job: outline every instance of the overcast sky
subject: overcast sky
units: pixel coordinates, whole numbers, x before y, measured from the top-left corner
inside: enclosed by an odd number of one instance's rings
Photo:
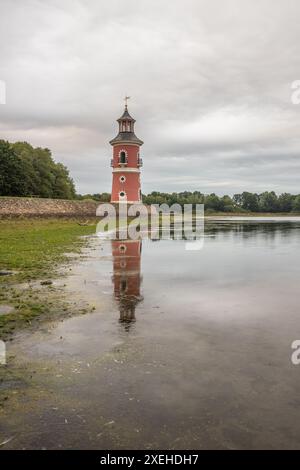
[[[32,145],[50,148],[55,159],[67,165],[80,193],[110,192],[111,180],[110,160],[112,149],[108,142],[118,133],[116,120],[123,112],[125,94],[130,94],[129,111],[136,120],[136,135],[145,142],[141,152],[144,162],[142,180],[143,192],[197,190],[207,193],[232,194],[245,190],[254,191],[272,190],[300,193],[300,105],[291,104],[292,82],[300,79],[300,0],[8,0],[0,0],[0,79],[5,81],[7,90],[6,105],[0,105],[0,137],[12,141],[29,141]]]

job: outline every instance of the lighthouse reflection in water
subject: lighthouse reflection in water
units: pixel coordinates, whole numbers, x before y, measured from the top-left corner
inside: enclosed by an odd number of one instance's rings
[[[115,298],[118,302],[120,315],[119,322],[124,325],[126,330],[129,330],[131,325],[136,321],[135,312],[136,306],[143,298],[140,293],[141,279],[142,281],[141,270],[141,262],[142,240],[112,240],[113,270],[113,275],[112,279],[114,287],[114,294]]]

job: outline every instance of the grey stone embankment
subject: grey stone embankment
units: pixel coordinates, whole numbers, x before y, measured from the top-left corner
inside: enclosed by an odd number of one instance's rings
[[[98,202],[90,200],[77,201],[71,200],[50,199],[42,198],[24,198],[4,197],[0,197],[0,217],[22,217],[20,216],[30,217],[92,217],[96,216],[96,210],[99,204]]]

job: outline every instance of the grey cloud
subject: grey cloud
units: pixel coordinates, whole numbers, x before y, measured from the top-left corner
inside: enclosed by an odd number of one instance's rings
[[[144,140],[143,191],[156,190],[166,191],[189,190],[232,194],[241,190],[259,191],[265,189],[300,192],[300,107],[291,103],[291,83],[300,77],[300,62],[299,51],[300,34],[298,22],[300,7],[298,0],[225,0],[150,1],[142,0],[119,1],[73,0],[2,0],[0,7],[0,78],[7,83],[7,105],[0,107],[0,138],[29,141],[33,144],[51,148],[55,158],[68,166],[80,192],[110,191],[111,176],[109,164],[111,151],[108,141],[116,134],[116,120],[122,111],[124,93],[131,95],[130,111],[136,119],[137,135]]]

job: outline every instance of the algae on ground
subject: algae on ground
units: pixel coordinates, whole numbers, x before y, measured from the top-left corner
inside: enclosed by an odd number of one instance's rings
[[[68,314],[70,307],[69,299],[64,299],[62,291],[51,285],[41,287],[37,281],[49,280],[62,274],[61,267],[72,262],[74,258],[70,259],[69,253],[80,253],[81,249],[87,245],[88,239],[82,236],[95,233],[96,221],[94,220],[84,224],[79,219],[2,219],[0,223],[0,270],[12,271],[12,275],[0,276],[0,303],[14,307],[13,311],[6,315],[0,315],[0,339],[5,339],[18,328],[30,325],[35,320],[41,317],[50,318]],[[77,310],[72,305],[72,312]]]

